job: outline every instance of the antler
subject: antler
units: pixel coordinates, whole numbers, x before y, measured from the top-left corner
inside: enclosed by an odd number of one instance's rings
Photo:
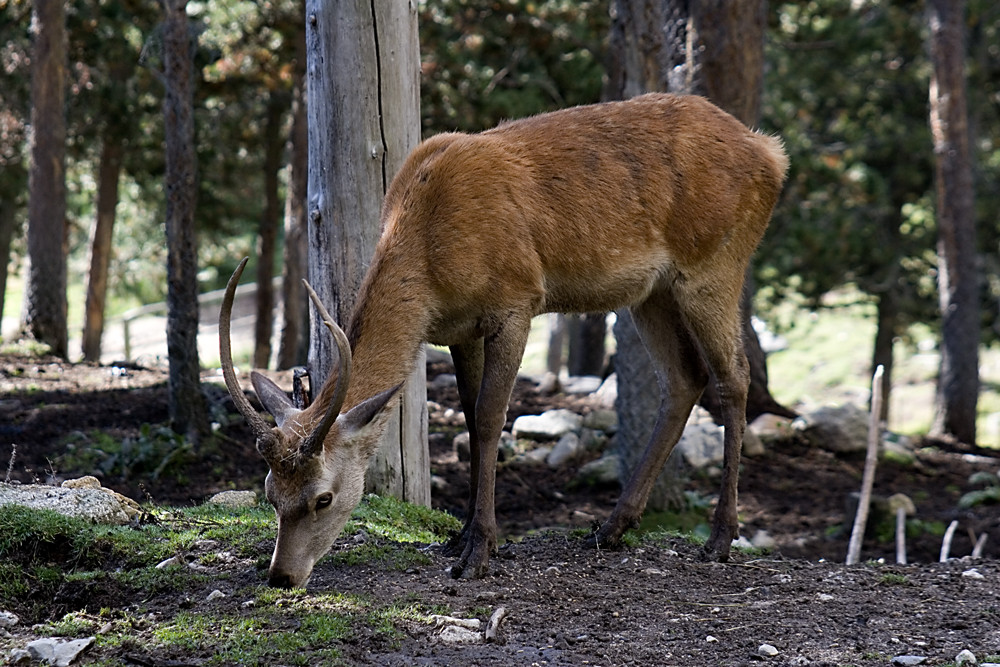
[[[245,417],[257,439],[270,434],[270,427],[252,406],[246,397],[235,374],[232,360],[230,334],[231,314],[236,287],[249,258],[244,258],[236,269],[228,282],[220,312],[219,320],[220,350],[221,363],[224,377],[227,387],[239,412]]]
[[[308,293],[323,321],[333,336],[338,349],[339,366],[335,388],[322,420],[301,445],[300,452],[302,456],[309,456],[318,452],[326,436],[339,414],[344,402],[349,384],[352,366],[352,354],[348,339],[343,331],[334,321],[309,283],[303,279],[304,285]]]

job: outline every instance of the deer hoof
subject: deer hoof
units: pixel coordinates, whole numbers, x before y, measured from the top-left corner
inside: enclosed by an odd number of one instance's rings
[[[705,559],[722,563],[727,562],[729,558],[730,549],[732,538],[713,531],[709,539],[706,543],[703,549],[703,554]]]

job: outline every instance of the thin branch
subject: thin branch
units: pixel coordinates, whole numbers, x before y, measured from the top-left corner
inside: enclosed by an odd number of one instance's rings
[[[880,364],[873,375],[871,409],[869,422],[868,445],[863,475],[861,493],[849,544],[846,562],[848,565],[857,563],[859,559],[863,537],[868,516],[875,473],[881,431],[880,418],[882,403],[882,386],[884,369]]]

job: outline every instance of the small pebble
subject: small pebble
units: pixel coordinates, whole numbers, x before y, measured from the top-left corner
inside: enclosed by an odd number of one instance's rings
[[[965,649],[958,654],[955,659],[955,663],[957,667],[961,667],[963,665],[977,665],[978,661],[974,654],[969,650]]]
[[[894,667],[909,667],[922,664],[928,659],[924,656],[902,655],[893,657],[890,664]]]
[[[217,589],[215,589],[207,596],[206,601],[210,602],[221,598],[225,598],[226,596],[224,593]]]
[[[761,645],[758,649],[758,655],[763,657],[768,658],[776,656],[779,652],[777,648],[772,645],[766,643]]]
[[[975,580],[982,580],[986,578],[982,575],[977,569],[973,568],[963,572],[962,575],[964,577]]]

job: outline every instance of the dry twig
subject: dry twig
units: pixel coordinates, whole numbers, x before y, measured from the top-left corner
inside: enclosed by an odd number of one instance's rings
[[[871,412],[869,422],[868,445],[863,475],[861,493],[852,531],[846,560],[846,564],[855,564],[859,561],[862,541],[868,516],[878,454],[878,447],[881,433],[880,422],[880,417],[882,405],[882,385],[884,369],[881,364],[875,370],[872,385]]]

